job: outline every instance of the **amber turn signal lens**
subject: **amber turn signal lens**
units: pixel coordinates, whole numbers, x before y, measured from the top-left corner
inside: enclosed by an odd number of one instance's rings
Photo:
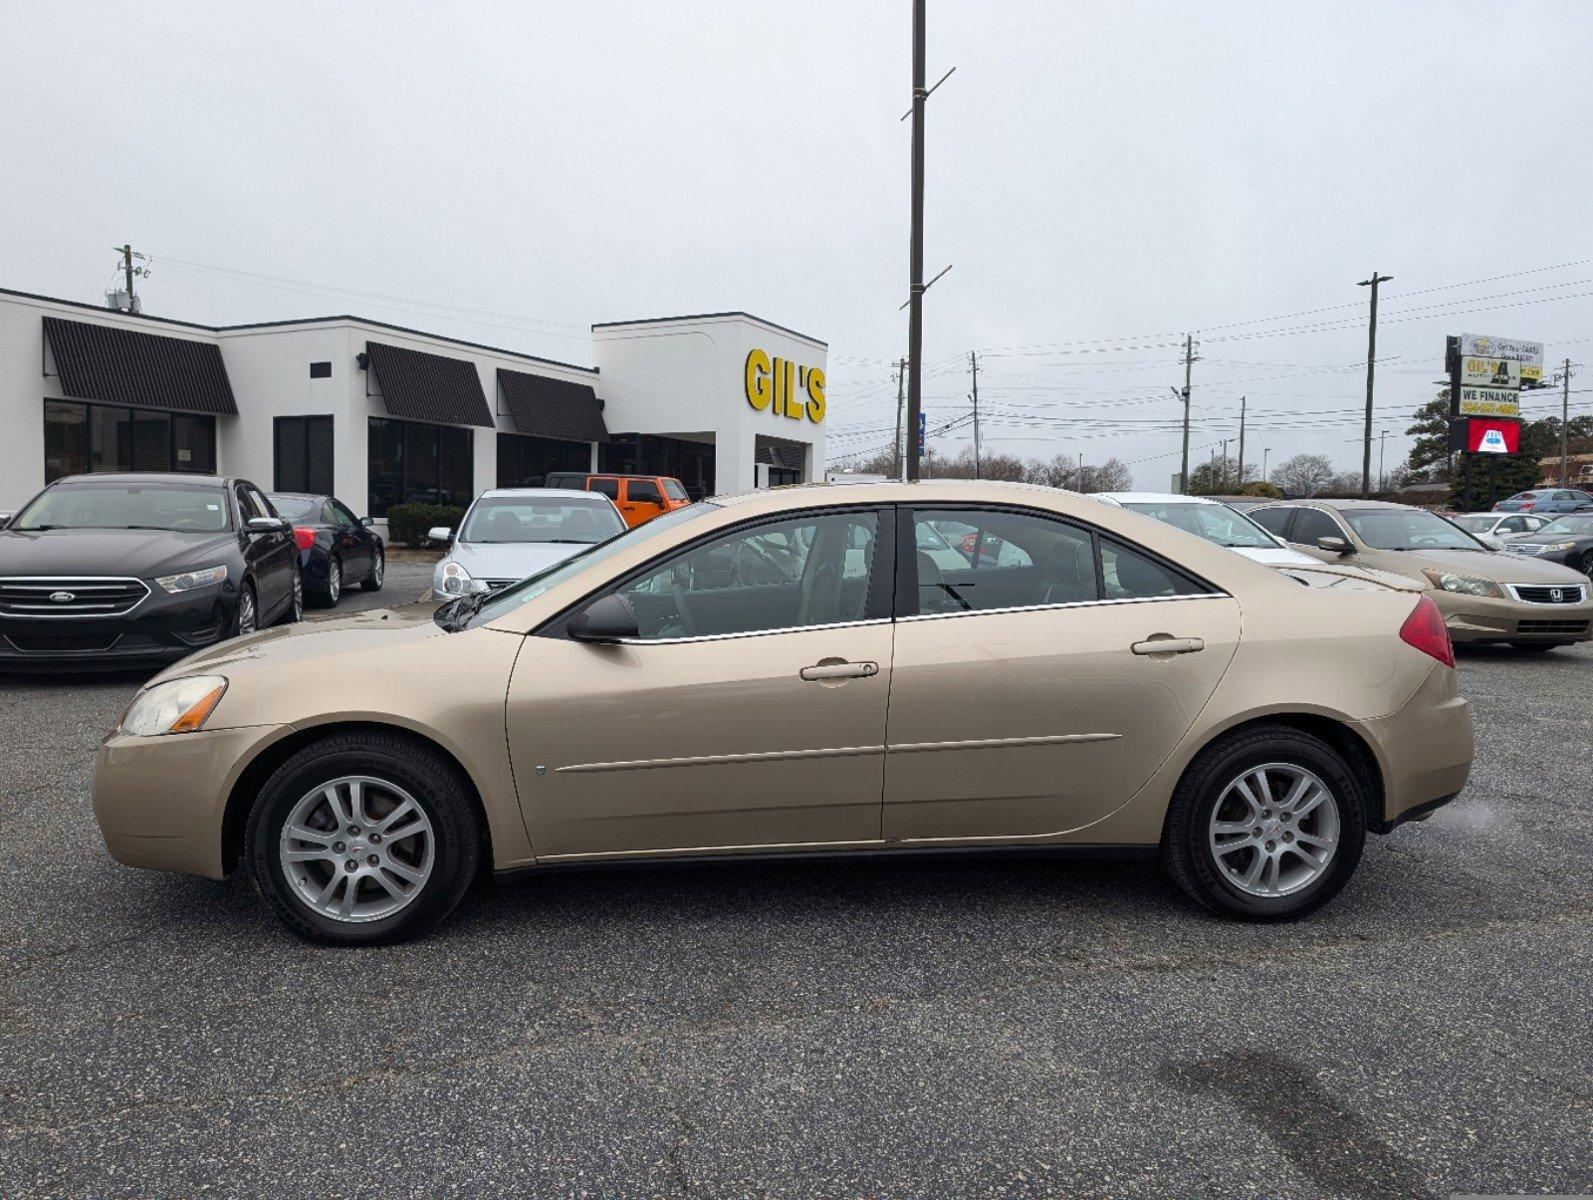
[[[225,683],[214,688],[188,709],[170,726],[169,732],[175,733],[192,731],[200,729],[226,690]]]

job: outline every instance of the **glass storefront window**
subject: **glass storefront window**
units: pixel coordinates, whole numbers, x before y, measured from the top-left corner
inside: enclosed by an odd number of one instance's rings
[[[215,425],[213,416],[177,414],[154,410],[60,400],[45,400],[45,483],[67,475],[97,472],[156,472],[177,471],[211,473],[215,470]]]
[[[589,471],[591,461],[591,445],[586,443],[500,432],[497,436],[497,467],[496,482],[498,487],[538,487],[549,473],[557,471]]]
[[[474,495],[472,430],[372,417],[368,427],[368,465],[369,511],[373,517],[385,517],[390,506],[405,503],[468,505]]]

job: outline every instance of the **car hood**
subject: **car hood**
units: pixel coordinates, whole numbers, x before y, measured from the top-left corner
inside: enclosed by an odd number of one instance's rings
[[[558,543],[544,542],[503,544],[457,543],[450,550],[444,561],[455,561],[474,578],[517,580],[560,562],[588,548],[590,543]]]
[[[1267,548],[1261,547],[1227,547],[1237,553],[1256,562],[1271,566],[1287,565],[1320,566],[1320,561],[1302,553],[1282,547]]]
[[[0,576],[102,575],[152,578],[219,563],[237,552],[237,535],[231,532],[207,533],[140,530],[63,529],[38,531],[0,530]]]
[[[250,635],[227,640],[190,655],[160,673],[152,682],[214,672],[231,677],[241,672],[303,660],[317,659],[370,650],[387,651],[418,640],[451,636],[431,619],[439,606],[434,603],[418,603],[395,608],[369,610],[341,618],[308,621],[266,629]]]
[[[1510,554],[1451,550],[1422,550],[1403,552],[1393,552],[1419,569],[1428,566],[1444,570],[1451,570],[1496,582],[1549,584],[1582,582],[1585,577],[1567,567]]]
[[[1556,534],[1537,533],[1516,534],[1504,539],[1503,544],[1507,549],[1511,546],[1524,544],[1541,545],[1555,544],[1567,541],[1593,543],[1593,534],[1560,533]]]

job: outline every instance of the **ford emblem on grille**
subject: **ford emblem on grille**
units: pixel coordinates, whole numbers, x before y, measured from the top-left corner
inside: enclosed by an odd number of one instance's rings
[[[49,598],[52,602],[59,603],[68,603],[76,599],[75,593],[68,591],[55,591],[50,594]]]

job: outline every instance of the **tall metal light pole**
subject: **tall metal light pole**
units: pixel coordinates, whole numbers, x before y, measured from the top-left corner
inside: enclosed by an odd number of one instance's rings
[[[1361,486],[1361,498],[1368,498],[1370,491],[1369,487],[1374,397],[1374,379],[1378,293],[1379,283],[1392,280],[1392,276],[1382,276],[1374,269],[1369,279],[1359,281],[1358,286],[1370,286],[1370,308],[1363,457],[1363,470]]]
[[[913,482],[920,478],[919,452],[916,432],[919,427],[921,407],[922,304],[923,292],[923,230],[926,75],[926,0],[914,0],[912,40],[912,118],[910,274],[908,353],[909,364],[907,406],[906,479]]]
[[[1382,492],[1385,488],[1384,455],[1388,431],[1382,431],[1379,436],[1379,486],[1378,491]]]
[[[1264,447],[1263,452],[1263,468],[1261,481],[1266,482],[1268,478],[1268,457],[1270,454],[1270,448]]]
[[[1189,450],[1191,373],[1192,364],[1196,359],[1194,352],[1192,335],[1187,334],[1183,360],[1185,368],[1185,382],[1181,392],[1176,388],[1171,389],[1180,396],[1183,404],[1182,457],[1180,483],[1180,492],[1185,495],[1189,494]]]

